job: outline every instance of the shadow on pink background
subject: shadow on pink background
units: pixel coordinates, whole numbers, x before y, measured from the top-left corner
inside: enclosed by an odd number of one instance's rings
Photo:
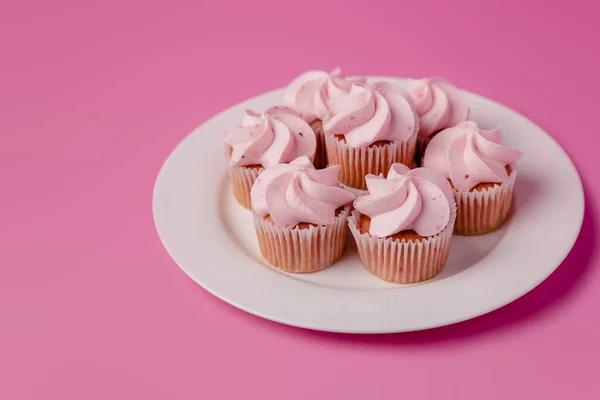
[[[256,397],[263,399],[351,398],[470,399],[564,398],[595,399],[600,397],[596,368],[600,351],[600,286],[596,206],[600,193],[597,132],[600,55],[598,49],[597,6],[591,2],[369,1],[244,2],[216,1],[143,2],[135,1],[78,2],[61,0],[54,2],[4,2],[0,16],[0,122],[0,322],[0,399],[208,399]],[[496,312],[456,325],[428,331],[386,336],[356,336],[319,333],[278,325],[244,313],[207,294],[180,271],[161,246],[151,217],[151,195],[157,171],[174,146],[199,124],[236,102],[284,85],[297,74],[310,68],[331,69],[340,65],[349,75],[413,76],[443,75],[463,88],[490,97],[526,115],[555,137],[573,159],[586,189],[586,214],[579,240],[559,269],[529,294]]]

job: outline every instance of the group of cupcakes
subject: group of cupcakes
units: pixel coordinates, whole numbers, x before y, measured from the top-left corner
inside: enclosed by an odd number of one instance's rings
[[[241,122],[223,133],[229,159],[229,172],[235,197],[240,205],[252,211],[260,251],[265,260],[275,267],[291,273],[306,273],[319,271],[337,262],[344,253],[348,229],[355,240],[362,265],[374,275],[389,282],[407,284],[431,279],[443,269],[450,250],[452,235],[481,235],[498,228],[506,219],[511,209],[517,171],[515,163],[522,155],[520,151],[502,144],[500,128],[485,130],[469,119],[469,106],[465,95],[451,83],[441,78],[409,80],[407,90],[391,82],[368,83],[363,78],[347,78],[337,69],[331,72],[309,71],[295,78],[286,89],[283,103],[259,113],[247,110]]]

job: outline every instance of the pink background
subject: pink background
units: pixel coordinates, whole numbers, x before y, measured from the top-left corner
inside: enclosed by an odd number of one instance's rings
[[[410,1],[215,1],[112,1],[3,1],[0,13],[0,184],[0,399],[182,399],[244,398],[252,393],[263,399],[354,398],[399,398],[418,399],[599,398],[600,279],[595,201],[600,195],[597,130],[600,57],[598,45],[598,6],[569,1]],[[312,332],[268,322],[235,309],[208,294],[183,274],[166,254],[155,232],[151,212],[151,194],[158,169],[175,145],[204,120],[239,101],[286,84],[294,76],[309,68],[331,69],[341,65],[347,73],[398,76],[444,75],[460,86],[502,102],[536,121],[560,142],[575,161],[586,187],[587,207],[582,233],[567,260],[549,279],[523,298],[494,313],[457,325],[418,333],[378,336],[355,336]]]

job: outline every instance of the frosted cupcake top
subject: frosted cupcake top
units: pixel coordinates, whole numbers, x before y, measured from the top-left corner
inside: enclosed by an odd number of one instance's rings
[[[346,79],[343,74],[341,68],[336,68],[332,72],[328,73],[324,71],[309,71],[302,74],[293,80],[288,86],[284,95],[284,101],[285,105],[296,110],[303,119],[310,123],[316,120],[322,120],[330,113],[327,103],[329,99],[341,94],[348,93],[353,82],[365,82],[365,78]]]
[[[428,137],[441,130],[452,127],[468,118],[469,110],[468,104],[466,98],[462,92],[451,83],[441,78],[426,78],[417,80],[410,80],[408,84],[408,91],[415,103],[416,111],[420,118],[420,128],[419,135],[422,137]]]
[[[268,109],[263,113],[259,114],[251,110],[247,110],[241,124],[225,131],[222,136],[231,151],[229,163],[233,166],[240,166],[261,165],[265,168],[269,166],[292,161],[298,157],[303,156],[313,159],[316,148],[316,137],[311,127],[291,108],[275,106]]]
[[[453,211],[455,202],[451,186],[444,176],[430,168],[417,168],[412,170],[400,163],[394,163],[391,168],[386,179],[381,176],[367,175],[366,180],[368,194],[357,198],[354,202],[354,208],[371,219],[369,232],[372,236],[385,237],[393,235],[402,231],[413,230],[419,235],[425,237],[436,235],[446,227]]]
[[[328,105],[333,114],[325,122],[323,128],[327,134],[343,135],[347,143],[354,148],[366,147],[378,141],[404,142],[417,134],[419,127],[419,119],[415,112],[414,104],[407,91],[395,84],[386,82],[378,82],[371,85],[365,84],[353,84],[349,92],[335,97],[329,100]]]
[[[251,202],[253,211],[260,217],[270,216],[277,225],[284,228],[291,228],[302,222],[320,225],[329,225],[334,223],[337,209],[350,203],[355,199],[354,195],[338,185],[339,166],[333,166],[317,171],[308,158],[300,157],[288,164],[280,164],[265,169],[257,178],[251,190]]]
[[[501,131],[499,127],[488,131],[480,129],[474,121],[465,121],[452,128],[442,131],[433,138],[426,149],[423,161],[424,166],[433,168],[443,174],[446,178],[450,179],[455,188],[460,191],[468,191],[480,183],[500,183],[508,181],[509,174],[505,166],[515,163],[522,155],[522,151],[500,144]]]

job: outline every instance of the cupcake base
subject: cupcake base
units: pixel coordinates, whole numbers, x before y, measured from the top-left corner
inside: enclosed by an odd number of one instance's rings
[[[239,204],[248,209],[251,209],[250,191],[257,177],[265,169],[261,166],[250,166],[248,167],[230,167],[228,172],[232,182],[232,186],[234,195]]]
[[[423,159],[425,152],[425,150],[428,144],[431,140],[431,137],[428,137],[418,136],[417,141],[414,162],[415,160],[415,164],[419,167],[423,165],[422,159]]]
[[[316,120],[310,124],[310,125],[314,132],[316,137],[316,150],[315,154],[314,165],[316,169],[321,169],[327,167],[327,159],[325,139],[321,120]]]
[[[469,236],[487,233],[496,229],[505,221],[512,207],[512,203],[514,195],[514,187],[517,175],[517,172],[514,166],[510,166],[511,173],[507,182],[491,186],[481,190],[474,190],[467,192],[462,192],[455,190],[455,197],[457,204],[457,217],[455,227],[455,233],[459,235]]]
[[[265,260],[275,267],[284,271],[294,273],[306,273],[318,271],[328,267],[339,260],[345,248],[347,232],[347,219],[350,212],[350,206],[347,206],[336,215],[333,225],[310,225],[306,227],[282,228],[272,222],[253,213],[258,242],[261,253]]]
[[[402,240],[390,238],[378,238],[366,233],[361,233],[358,227],[358,223],[361,214],[354,210],[348,220],[350,230],[356,242],[362,265],[370,272],[379,278],[393,283],[404,284],[416,283],[430,279],[443,270],[449,254],[456,213],[451,213],[450,220],[446,228],[436,235],[427,238],[414,240]]]
[[[415,152],[417,136],[413,136],[408,140],[404,142],[382,142],[374,144],[364,148],[353,148],[344,139],[332,134],[325,134],[325,139],[327,155],[328,165],[340,165],[341,169],[339,178],[339,182],[343,185],[357,189],[366,190],[365,176],[369,174],[377,175],[381,174],[385,177],[393,163],[401,163],[410,167],[413,164]]]

